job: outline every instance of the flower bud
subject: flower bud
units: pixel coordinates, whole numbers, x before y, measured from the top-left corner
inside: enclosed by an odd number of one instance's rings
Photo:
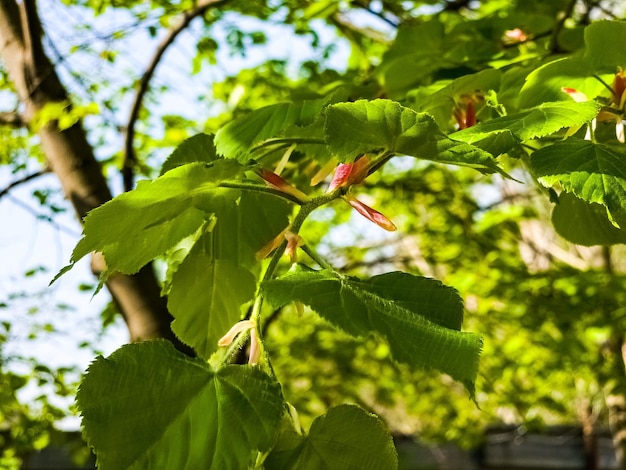
[[[284,193],[289,194],[293,196],[301,202],[307,202],[310,198],[304,193],[275,173],[269,170],[265,169],[259,169],[256,173],[272,187]]]
[[[366,177],[369,169],[370,161],[366,156],[363,156],[352,163],[342,163],[338,165],[328,188],[327,192],[331,192],[339,187],[352,185],[361,183]]]
[[[394,231],[397,229],[391,220],[381,213],[363,203],[352,196],[345,196],[344,199],[360,214],[366,218],[380,227],[388,231]]]

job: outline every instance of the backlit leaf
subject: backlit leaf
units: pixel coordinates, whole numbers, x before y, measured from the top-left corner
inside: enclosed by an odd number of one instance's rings
[[[298,269],[281,278],[265,283],[263,289],[270,303],[279,307],[293,301],[299,301],[309,306],[332,324],[355,336],[366,336],[374,331],[386,338],[396,359],[414,366],[435,368],[464,383],[472,394],[482,342],[479,336],[458,331],[463,310],[462,303],[455,291],[436,280],[414,276],[404,273],[389,273],[362,280],[357,278],[341,276],[327,270],[317,271]]]
[[[618,222],[626,220],[626,155],[607,146],[584,140],[577,140],[571,138],[534,152],[530,160],[531,167],[539,181],[549,187],[557,183],[561,185],[564,190],[572,193],[584,201],[604,205],[614,220]]]
[[[552,222],[557,232],[564,238],[573,243],[586,246],[601,245],[610,245],[622,243],[626,243],[626,232],[616,227],[608,220],[606,210],[603,206],[593,203],[588,203],[569,193],[562,193],[559,197],[559,203],[555,205],[552,215]]]
[[[393,154],[413,156],[422,159],[473,167],[489,172],[499,171],[490,154],[468,144],[450,139],[441,131],[431,116],[425,113],[418,113],[393,101],[380,99],[371,101],[361,100],[351,103],[341,103],[329,106],[326,112],[325,134],[327,146],[331,154],[343,162],[351,162],[362,154],[383,151]]]

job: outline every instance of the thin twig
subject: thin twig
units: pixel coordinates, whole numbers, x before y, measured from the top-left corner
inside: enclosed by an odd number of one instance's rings
[[[569,18],[572,16],[575,6],[578,0],[572,0],[569,4],[566,9],[561,15],[556,24],[551,36],[549,46],[549,51],[555,54],[561,52],[560,48],[558,44],[558,36],[564,27],[567,20]]]
[[[154,74],[156,69],[168,47],[174,42],[177,37],[191,22],[195,18],[204,14],[208,9],[225,3],[228,0],[201,0],[196,7],[183,13],[181,19],[177,25],[171,29],[158,46],[146,70],[140,79],[134,101],[132,105],[126,129],[124,149],[124,158],[122,172],[124,188],[128,192],[134,185],[134,172],[133,170],[137,160],[133,145],[135,130],[135,126],[145,96],[149,88],[150,81]]]
[[[50,168],[45,168],[38,171],[27,175],[10,183],[4,188],[0,192],[0,198],[6,195],[13,189],[27,182],[37,178],[51,172]]]

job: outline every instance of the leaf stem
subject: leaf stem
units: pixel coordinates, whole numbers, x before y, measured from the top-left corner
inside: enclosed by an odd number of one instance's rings
[[[252,148],[250,152],[255,152],[267,147],[272,146],[282,147],[283,146],[289,146],[293,144],[317,144],[321,145],[326,143],[323,139],[307,138],[289,138],[278,138],[268,139],[261,142]]]
[[[299,247],[314,261],[321,267],[324,269],[335,271],[335,268],[323,257],[313,249],[307,245],[302,245],[304,246]]]
[[[239,189],[247,191],[251,191],[267,193],[287,200],[296,204],[301,205],[302,201],[296,197],[291,194],[282,191],[268,186],[249,183],[239,182],[223,182],[218,184],[218,187],[235,189]]]

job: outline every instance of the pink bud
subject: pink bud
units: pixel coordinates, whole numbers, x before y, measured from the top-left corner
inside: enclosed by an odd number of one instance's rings
[[[275,173],[264,168],[257,170],[257,174],[264,180],[272,187],[284,193],[289,194],[293,196],[302,202],[307,202],[310,198],[304,193]]]
[[[613,92],[613,102],[621,108],[624,106],[624,92],[626,89],[626,77],[624,76],[624,72],[620,69],[618,73],[616,73],[614,79],[612,88]]]
[[[388,231],[394,231],[397,229],[393,222],[381,213],[377,211],[358,200],[352,196],[345,196],[344,199],[360,214],[372,222],[384,229]]]
[[[251,328],[250,346],[248,363],[252,365],[256,365],[259,361],[261,353],[261,346],[260,341],[257,334],[256,328]]]
[[[250,320],[244,320],[235,324],[218,342],[218,347],[227,346],[231,344],[236,336],[240,333],[255,328],[254,322]]]
[[[338,165],[328,188],[327,192],[331,192],[339,187],[352,185],[361,183],[366,177],[369,169],[370,161],[365,155],[354,162],[346,164],[342,163]]]

